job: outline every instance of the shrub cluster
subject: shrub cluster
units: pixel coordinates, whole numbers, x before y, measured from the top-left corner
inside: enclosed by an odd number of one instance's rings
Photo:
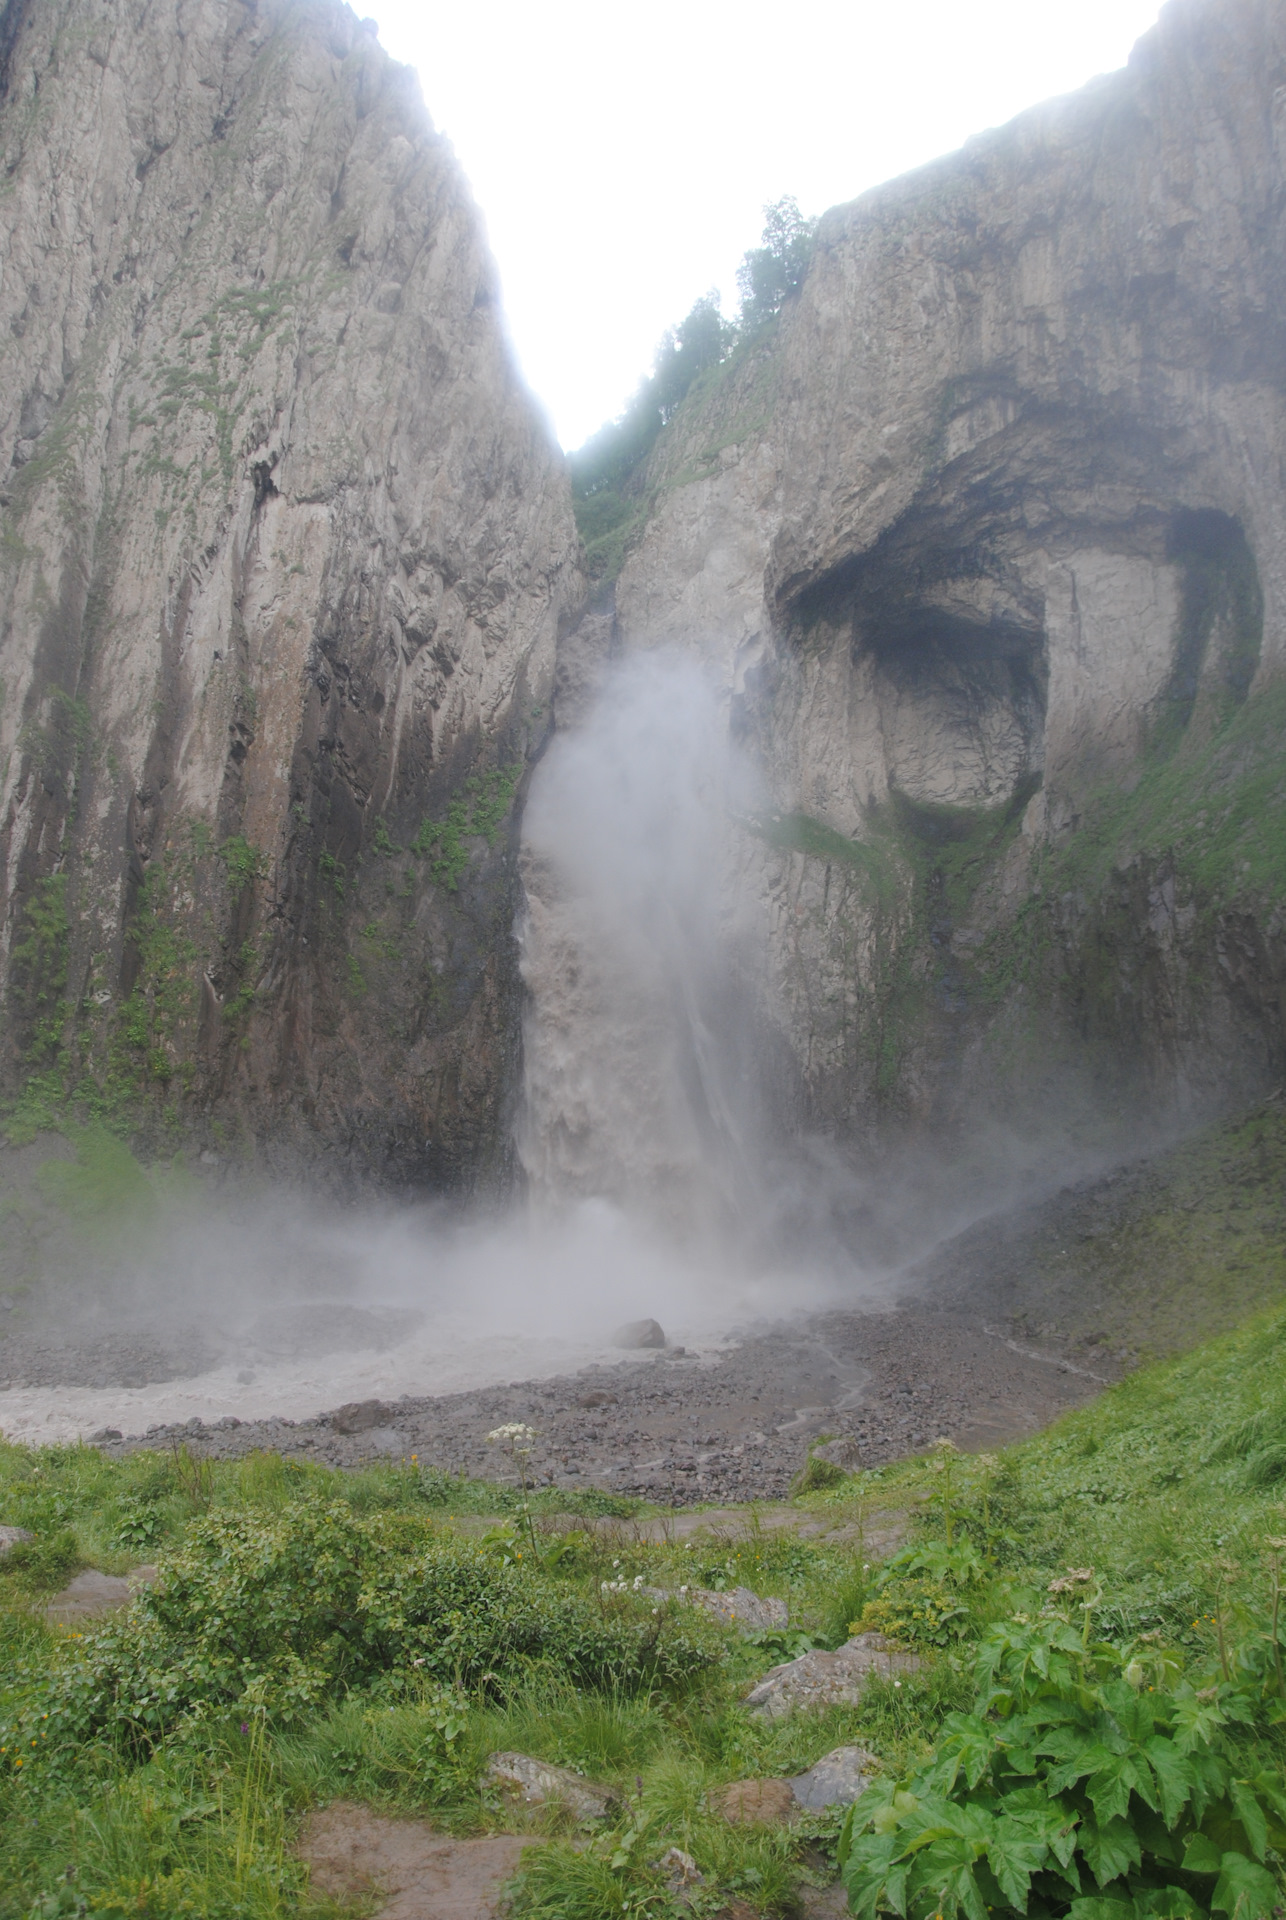
[[[124,1735],[152,1744],[183,1719],[237,1707],[263,1707],[280,1720],[302,1716],[322,1700],[379,1681],[439,1679],[461,1685],[496,1684],[540,1666],[582,1685],[631,1690],[680,1686],[719,1659],[722,1642],[701,1620],[622,1597],[569,1594],[529,1562],[505,1561],[409,1516],[384,1513],[359,1518],[347,1505],[295,1502],[276,1514],[215,1512],[196,1522],[154,1586],[139,1596],[128,1616],[74,1645],[35,1703],[34,1715],[50,1745]],[[24,1749],[22,1737],[6,1742],[12,1753]]]

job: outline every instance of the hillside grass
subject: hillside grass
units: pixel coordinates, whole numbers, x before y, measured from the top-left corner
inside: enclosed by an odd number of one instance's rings
[[[1182,1357],[1141,1371],[1035,1439],[991,1458],[935,1454],[853,1477],[795,1504],[848,1530],[839,1546],[755,1527],[678,1544],[640,1540],[630,1518],[574,1511],[574,1497],[546,1495],[530,1526],[512,1491],[421,1472],[414,1461],[345,1475],[263,1454],[228,1463],[144,1451],[113,1461],[88,1448],[0,1448],[0,1523],[28,1527],[35,1539],[0,1560],[0,1915],[261,1916],[335,1911],[309,1893],[291,1838],[308,1806],[339,1796],[431,1817],[452,1832],[532,1828],[546,1837],[515,1883],[515,1915],[591,1920],[621,1913],[678,1914],[655,1863],[670,1844],[689,1850],[706,1878],[694,1911],[713,1914],[734,1897],[763,1914],[788,1914],[801,1880],[824,1878],[842,1834],[837,1816],[810,1817],[792,1829],[731,1828],[709,1809],[710,1789],[740,1777],[797,1773],[837,1744],[863,1744],[880,1758],[886,1791],[932,1761],[948,1716],[969,1706],[978,1647],[1013,1619],[1054,1620],[1068,1568],[1093,1571],[1093,1631],[1109,1662],[1147,1651],[1175,1689],[1242,1702],[1221,1735],[1248,1780],[1286,1772],[1286,1713],[1269,1640],[1286,1523],[1286,1313],[1278,1309]],[[892,1633],[924,1656],[919,1676],[872,1686],[859,1707],[764,1724],[739,1702],[754,1677],[809,1644],[837,1645],[857,1622]],[[551,1814],[516,1813],[478,1789],[487,1753],[512,1748],[581,1770],[619,1791],[620,1812],[587,1850]],[[39,1609],[78,1564],[116,1569],[158,1559],[162,1578],[129,1616],[77,1638],[46,1628]],[[791,1629],[748,1641],[637,1590],[740,1583],[789,1599]],[[912,1516],[909,1545],[883,1566],[864,1550],[868,1522],[898,1508]],[[456,1612],[425,1614],[425,1584],[450,1579]],[[1280,1877],[1282,1860],[1267,1842],[1262,1870]]]

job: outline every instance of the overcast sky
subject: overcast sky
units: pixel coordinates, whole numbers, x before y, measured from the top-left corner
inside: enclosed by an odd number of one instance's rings
[[[792,193],[810,216],[938,155],[1028,106],[1123,64],[1134,41],[1156,18],[1156,0],[797,0],[648,0],[374,0],[383,45],[418,69],[429,112],[455,145],[482,208],[501,272],[508,323],[523,370],[565,446],[574,447],[621,407],[649,366],[660,335],[712,286],[733,314],[739,257],[759,240],[764,203]]]

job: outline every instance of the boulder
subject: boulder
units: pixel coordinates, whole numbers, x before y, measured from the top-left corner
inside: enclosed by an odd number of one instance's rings
[[[888,1676],[918,1671],[923,1663],[877,1633],[859,1634],[835,1652],[813,1650],[773,1668],[745,1697],[751,1711],[765,1718],[780,1718],[800,1708],[857,1704],[871,1675]]]
[[[800,1809],[789,1780],[761,1778],[735,1782],[711,1795],[711,1806],[729,1823],[744,1825],[784,1825],[798,1817]]]
[[[499,1788],[506,1797],[530,1806],[561,1804],[581,1823],[602,1820],[616,1804],[616,1796],[608,1789],[593,1784],[570,1770],[516,1752],[496,1752],[489,1757],[484,1779]]]
[[[29,1531],[23,1528],[14,1526],[0,1526],[0,1556],[18,1544],[28,1541],[33,1537]]]
[[[760,1597],[743,1585],[723,1592],[690,1587],[683,1598],[726,1623],[739,1625],[744,1631],[755,1632],[784,1627],[790,1622],[787,1602],[777,1597]]]
[[[330,1424],[333,1430],[344,1435],[356,1435],[385,1427],[393,1410],[385,1403],[376,1399],[345,1404],[330,1415]]]
[[[656,1320],[648,1318],[628,1323],[617,1330],[613,1336],[611,1344],[618,1348],[629,1350],[663,1349],[668,1345],[664,1331]]]
[[[790,1781],[794,1796],[800,1806],[811,1811],[820,1811],[829,1807],[851,1805],[869,1785],[870,1772],[875,1763],[874,1756],[859,1746],[841,1746],[826,1754],[808,1770]]]
[[[847,1473],[856,1472],[861,1466],[861,1455],[859,1443],[853,1435],[836,1437],[811,1449],[811,1456]]]

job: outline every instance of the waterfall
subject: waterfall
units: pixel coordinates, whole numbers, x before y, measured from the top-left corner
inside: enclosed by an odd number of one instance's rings
[[[519,1147],[535,1209],[548,1214],[588,1201],[605,1202],[690,1245],[694,1237],[725,1235],[754,1208],[765,1126],[755,1044],[764,939],[761,911],[746,859],[744,822],[761,805],[756,775],[729,738],[726,708],[700,664],[674,652],[646,652],[609,666],[583,724],[557,737],[535,775],[525,817],[523,971],[531,998],[525,1033],[526,1097]]]

